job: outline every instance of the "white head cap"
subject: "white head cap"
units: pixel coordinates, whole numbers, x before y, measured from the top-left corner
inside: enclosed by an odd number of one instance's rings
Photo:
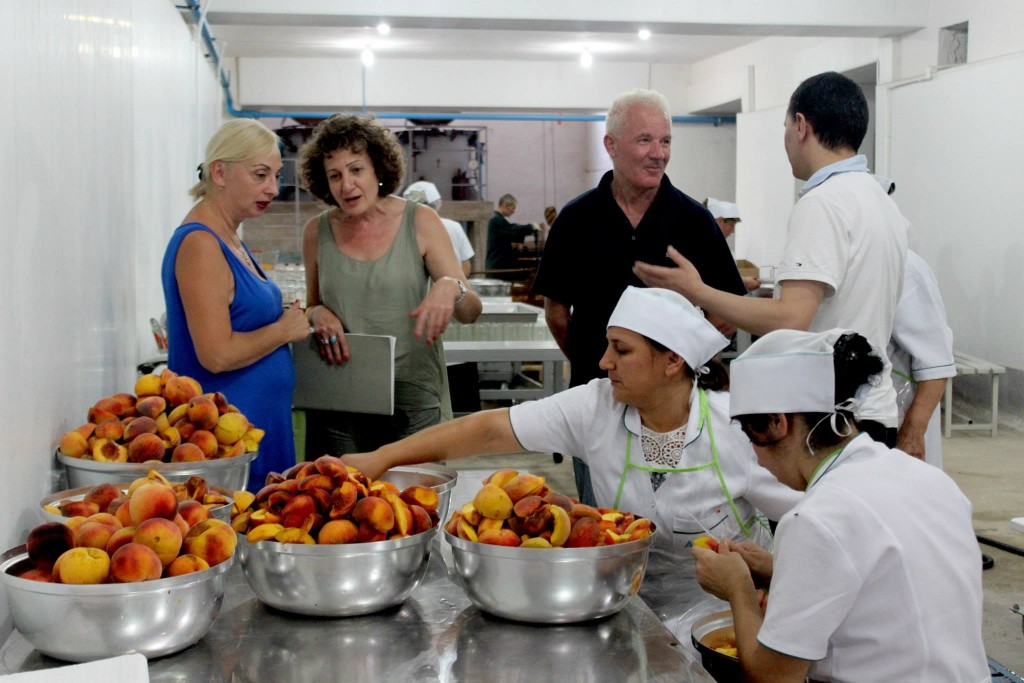
[[[440,194],[435,185],[427,181],[418,181],[409,185],[402,194],[403,198],[414,202],[423,203],[435,209],[439,208],[442,202]]]
[[[871,386],[879,384],[879,375],[873,375],[857,391],[854,397],[837,404],[835,393],[834,347],[838,339],[851,331],[837,328],[824,332],[809,332],[785,329],[771,332],[757,340],[741,355],[733,361],[730,367],[730,416],[778,413],[834,413],[839,407],[854,412]],[[873,352],[881,357],[877,349],[872,346]]]
[[[673,291],[657,288],[641,288],[629,286],[623,293],[609,319],[608,327],[621,327],[640,334],[661,344],[676,353],[696,372],[728,344],[728,340],[706,319],[699,309],[694,306],[683,296]]]
[[[737,204],[719,200],[710,197],[707,201],[707,208],[715,219],[720,218],[741,220]]]

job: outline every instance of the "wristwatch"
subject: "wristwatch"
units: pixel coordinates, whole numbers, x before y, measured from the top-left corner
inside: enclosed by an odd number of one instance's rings
[[[458,287],[460,292],[456,299],[453,301],[456,306],[464,300],[468,293],[468,289],[465,283],[460,279],[449,277],[447,277],[456,283]]]

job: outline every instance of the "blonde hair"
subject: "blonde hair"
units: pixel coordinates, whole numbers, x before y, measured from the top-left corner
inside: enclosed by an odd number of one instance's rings
[[[279,147],[279,137],[255,119],[231,119],[223,124],[210,139],[206,148],[205,159],[199,167],[199,180],[189,191],[190,196],[197,201],[204,198],[212,185],[211,178],[210,165],[215,161],[230,163],[248,159],[266,157]]]

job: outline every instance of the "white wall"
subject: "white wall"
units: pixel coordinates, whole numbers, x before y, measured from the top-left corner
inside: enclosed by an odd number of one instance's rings
[[[0,498],[6,523],[0,533],[0,543],[5,549],[24,542],[26,532],[39,521],[35,504],[56,485],[54,451],[61,433],[84,422],[88,407],[103,395],[133,389],[137,362],[156,351],[142,318],[164,310],[159,282],[160,260],[167,237],[189,206],[186,190],[199,159],[198,140],[208,136],[217,114],[215,81],[205,64],[198,63],[188,30],[171,3],[142,0],[78,0],[74,2],[7,3],[0,27],[0,77],[8,104],[0,137],[0,183],[9,202],[3,232],[8,256],[0,273],[5,329],[0,346],[0,433],[5,434],[5,456],[0,459]],[[1,606],[0,620],[7,621],[7,609]]]

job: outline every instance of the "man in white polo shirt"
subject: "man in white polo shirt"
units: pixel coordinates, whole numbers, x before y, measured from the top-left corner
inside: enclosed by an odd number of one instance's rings
[[[866,157],[857,154],[868,125],[868,106],[859,85],[839,73],[827,72],[806,79],[793,93],[786,113],[784,143],[794,177],[806,181],[791,213],[782,261],[777,268],[775,299],[741,297],[708,288],[690,263],[670,247],[669,255],[678,267],[668,268],[636,263],[634,270],[647,286],[675,289],[704,310],[758,336],[777,329],[822,331],[838,327],[863,333],[877,348],[885,348],[891,334],[894,313],[902,282],[909,230],[907,221],[868,171]],[[856,417],[861,430],[893,447],[897,433],[897,406],[887,358],[879,385],[873,386]]]

